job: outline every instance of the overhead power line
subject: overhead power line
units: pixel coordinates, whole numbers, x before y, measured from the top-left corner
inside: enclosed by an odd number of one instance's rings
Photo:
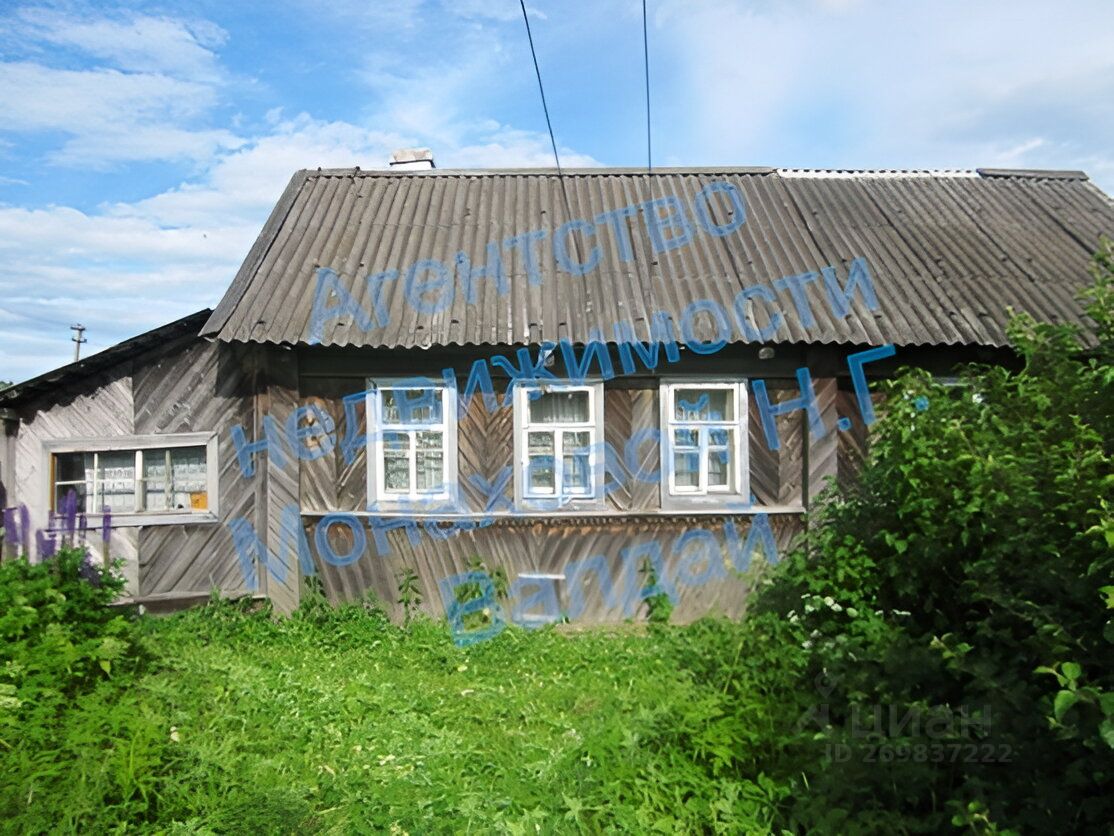
[[[544,114],[555,160],[558,179],[568,219],[572,220],[572,210],[561,166],[553,129],[546,101],[543,84],[527,12],[524,0],[519,0],[524,20]],[[574,238],[573,245],[574,251],[580,260],[580,245]]]
[[[645,88],[646,100],[646,133],[647,155],[647,167],[648,173],[652,171],[651,119],[650,77],[649,72],[648,41],[647,13],[646,0],[642,0],[642,11],[644,55]]]
[[[546,101],[543,84],[524,0],[519,0],[526,28],[542,104],[559,177],[562,172],[553,129]]]

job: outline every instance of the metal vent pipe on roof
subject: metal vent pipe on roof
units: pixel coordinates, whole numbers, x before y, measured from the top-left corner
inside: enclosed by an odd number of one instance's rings
[[[392,155],[390,165],[392,170],[430,170],[435,168],[432,151],[426,147],[417,149],[398,149]]]

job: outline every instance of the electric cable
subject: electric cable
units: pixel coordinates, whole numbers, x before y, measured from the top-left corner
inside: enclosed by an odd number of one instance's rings
[[[520,6],[522,11],[534,66],[547,127],[559,177],[562,173],[557,147],[545,96],[543,84],[524,0],[520,0]]]
[[[544,114],[555,160],[558,178],[567,214],[567,219],[571,221],[573,216],[557,148],[554,134],[545,96],[543,84],[527,12],[524,0],[519,0],[524,20]],[[580,258],[580,246],[574,239],[573,247],[579,261]]]
[[[644,47],[644,63],[646,106],[646,132],[647,154],[647,169],[648,173],[652,172],[651,116],[651,103],[648,46],[647,15],[646,0],[642,0],[643,43]]]

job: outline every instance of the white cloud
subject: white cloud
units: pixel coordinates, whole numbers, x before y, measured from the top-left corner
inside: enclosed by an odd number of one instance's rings
[[[56,165],[104,167],[128,161],[177,160],[205,163],[219,151],[238,147],[242,141],[231,131],[206,124],[219,99],[224,77],[215,49],[226,41],[227,33],[213,24],[137,15],[125,20],[102,17],[82,21],[49,10],[28,9],[1,21],[11,56],[23,52],[23,59],[0,62],[0,132],[28,135],[54,131],[64,139],[44,156]],[[94,58],[100,64],[71,68],[74,53]]]
[[[408,143],[404,138],[340,122],[321,122],[304,115],[278,124],[276,131],[219,156],[203,178],[138,202],[108,204],[91,213],[60,205],[37,209],[0,205],[0,327],[5,331],[7,352],[0,352],[0,378],[23,379],[69,360],[68,321],[82,321],[89,329],[90,351],[218,302],[291,176],[299,168],[384,165],[392,149]],[[41,334],[55,335],[44,343]]]
[[[98,133],[90,133],[68,140],[58,149],[48,154],[45,158],[58,165],[71,166],[85,165],[95,168],[105,168],[115,163],[168,160],[191,160],[195,162],[208,162],[220,150],[238,148],[246,141],[226,130],[187,130],[180,128],[142,125],[123,129],[108,129]]]
[[[450,168],[551,168],[555,165],[549,134],[515,129],[509,126],[496,126],[484,132],[473,142],[456,149],[449,149],[443,158],[435,158],[440,166]],[[558,146],[562,167],[573,168],[595,167],[602,164],[589,155],[579,153],[567,147]]]
[[[210,108],[215,102],[215,91],[207,85],[162,75],[125,73],[112,69],[98,69],[81,71],[56,69],[30,62],[4,62],[0,67],[0,128],[22,131],[60,130],[74,132],[101,132],[124,121],[128,124],[188,119]]]
[[[227,42],[227,32],[208,21],[195,22],[159,17],[137,15],[127,20],[100,19],[94,20],[79,20],[45,9],[22,9],[9,24],[18,36],[78,50],[120,69],[135,72],[181,75],[200,80],[217,81],[223,76],[214,50]]]

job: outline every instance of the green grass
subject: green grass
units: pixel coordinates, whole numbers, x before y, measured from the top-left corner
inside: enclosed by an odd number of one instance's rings
[[[25,741],[0,752],[0,826],[5,832],[334,833],[391,832],[765,832],[779,791],[763,780],[742,780],[727,753],[746,734],[718,691],[702,684],[677,661],[687,641],[681,628],[657,627],[646,635],[506,631],[491,641],[463,649],[452,645],[446,626],[419,619],[404,630],[365,608],[313,609],[284,620],[221,603],[174,617],[144,620],[140,628],[151,660],[141,675],[108,680],[65,705],[30,713]]]

